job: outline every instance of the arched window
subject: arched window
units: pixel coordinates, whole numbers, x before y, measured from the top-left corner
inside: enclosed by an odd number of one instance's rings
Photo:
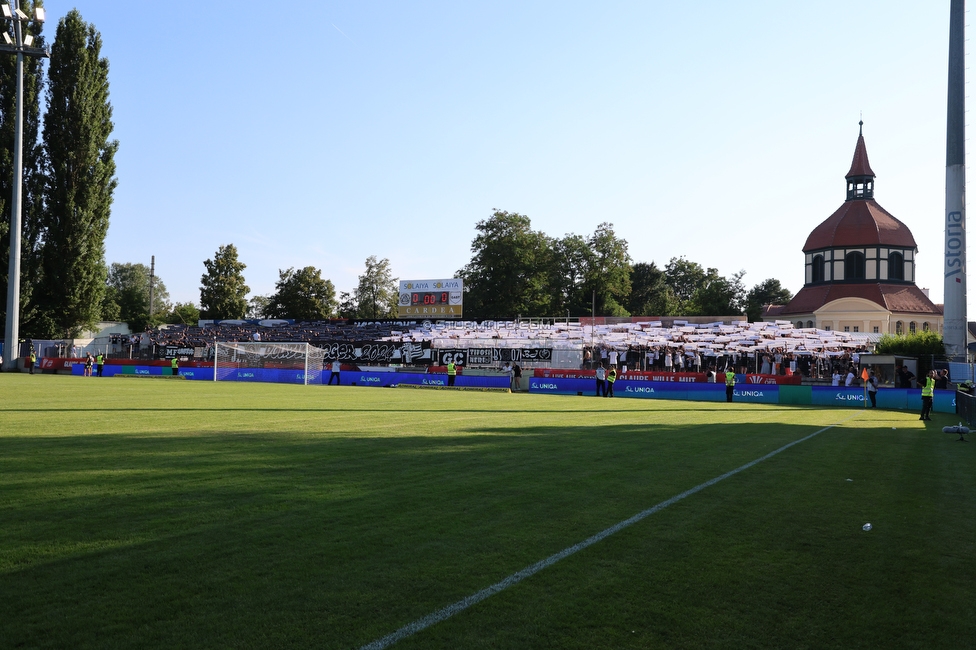
[[[824,282],[824,256],[818,254],[813,257],[812,264],[812,283]]]
[[[799,329],[803,328],[803,322],[801,321],[797,321],[796,326]]]
[[[904,280],[905,276],[904,261],[904,256],[899,252],[890,252],[888,260],[888,280]]]
[[[913,321],[909,323],[909,331],[912,335],[916,333],[916,323]]]
[[[863,252],[857,251],[852,251],[847,254],[845,260],[845,280],[863,280],[865,277],[865,256]]]
[[[900,335],[904,333],[904,327],[902,322],[901,321],[897,321],[895,325],[895,331],[896,335]]]
[[[922,327],[923,331],[928,331],[930,330],[930,326],[928,322],[923,322]]]
[[[814,322],[812,321],[807,321],[807,328],[813,328],[814,326]]]

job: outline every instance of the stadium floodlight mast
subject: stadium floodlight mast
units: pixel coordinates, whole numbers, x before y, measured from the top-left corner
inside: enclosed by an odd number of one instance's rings
[[[20,289],[22,198],[23,174],[23,95],[24,55],[39,58],[50,58],[50,50],[33,47],[34,37],[25,33],[26,21],[44,22],[46,17],[43,7],[34,7],[33,18],[20,9],[18,0],[8,2],[0,2],[0,17],[5,21],[2,31],[3,41],[0,45],[0,51],[16,54],[16,90],[13,170],[14,174],[10,220],[10,246],[5,334],[5,346],[2,370],[15,370],[19,351]],[[12,22],[14,35],[12,40],[6,24]]]

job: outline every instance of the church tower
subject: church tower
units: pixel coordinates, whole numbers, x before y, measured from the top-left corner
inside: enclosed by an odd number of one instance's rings
[[[782,319],[793,321],[796,326],[875,334],[896,334],[927,330],[942,331],[942,312],[915,284],[917,246],[910,229],[875,201],[875,175],[869,163],[861,121],[851,167],[846,175],[846,200],[837,210],[811,232],[803,247],[805,262],[805,285],[787,306],[769,306],[764,314],[765,320]]]

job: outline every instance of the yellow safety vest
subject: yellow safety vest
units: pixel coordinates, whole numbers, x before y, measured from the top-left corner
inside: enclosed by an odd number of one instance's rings
[[[456,375],[456,366],[454,362],[451,362],[447,364],[447,375],[452,376]]]
[[[726,386],[735,386],[735,373],[732,371],[728,371],[726,374]]]
[[[932,397],[934,392],[935,382],[932,377],[926,377],[926,383],[921,393],[923,397]]]

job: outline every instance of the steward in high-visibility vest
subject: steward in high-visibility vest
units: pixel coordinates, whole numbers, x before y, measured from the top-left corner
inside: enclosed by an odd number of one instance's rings
[[[96,372],[97,376],[102,377],[103,375],[104,356],[100,352],[96,357]]]
[[[457,370],[456,365],[453,360],[447,364],[448,386],[453,386],[455,383],[456,374]]]
[[[611,367],[611,368],[607,376],[607,397],[613,397],[614,395],[613,391],[614,383],[617,378],[617,373],[615,368]]]
[[[178,358],[174,357],[171,361],[172,376],[179,376],[179,365]]]
[[[921,391],[922,403],[922,410],[919,420],[931,420],[930,413],[932,408],[935,384],[935,372],[934,370],[927,373],[925,385]]]
[[[734,390],[735,382],[735,375],[734,370],[730,367],[726,373],[726,394],[727,402],[732,402]]]

